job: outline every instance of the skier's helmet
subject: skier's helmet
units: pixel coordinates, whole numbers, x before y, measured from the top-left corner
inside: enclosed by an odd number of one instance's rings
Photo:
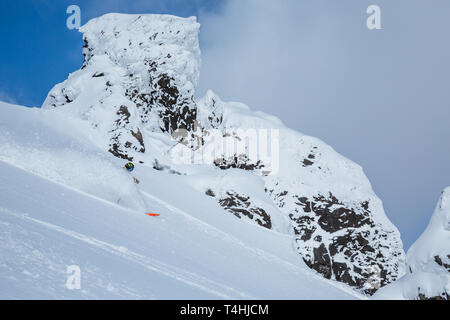
[[[133,163],[130,162],[126,164],[125,167],[128,171],[132,172],[134,169],[135,168]]]

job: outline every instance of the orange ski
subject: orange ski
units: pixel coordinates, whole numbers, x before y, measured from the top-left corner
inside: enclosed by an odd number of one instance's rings
[[[156,217],[160,216],[160,214],[148,213],[145,214],[152,217]]]

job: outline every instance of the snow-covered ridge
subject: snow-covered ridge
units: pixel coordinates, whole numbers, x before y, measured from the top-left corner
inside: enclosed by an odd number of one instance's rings
[[[375,194],[361,167],[342,156],[322,141],[287,128],[275,117],[255,111],[240,103],[223,101],[210,90],[199,102],[194,99],[200,60],[198,41],[199,26],[194,17],[186,19],[163,15],[133,15],[109,14],[90,21],[81,28],[85,42],[83,50],[85,61],[81,69],[71,74],[67,80],[52,89],[43,105],[41,117],[48,119],[58,119],[63,134],[73,135],[101,153],[101,157],[120,170],[124,161],[134,161],[141,179],[150,172],[158,171],[167,176],[167,185],[174,182],[169,177],[176,176],[204,201],[212,201],[220,214],[231,216],[290,238],[298,255],[298,264],[307,266],[325,278],[344,283],[369,295],[404,274],[404,254],[399,232],[386,216],[381,202]],[[270,140],[272,157],[255,158],[249,153],[250,146],[220,154],[214,153],[221,145],[238,145],[254,132],[259,140]],[[125,189],[119,196],[110,185],[99,196],[128,207],[136,197],[144,207],[147,199],[142,184]],[[10,163],[14,160],[0,149],[0,155]],[[52,177],[52,168],[38,171]],[[186,161],[179,154],[187,154],[188,158],[202,161]],[[71,184],[71,180],[61,174],[64,183]],[[87,185],[76,185],[80,189],[86,191]],[[27,169],[32,163],[20,167]],[[19,144],[10,148],[22,148]],[[13,137],[16,133],[9,128]]]
[[[443,299],[450,300],[450,187],[448,187],[442,193],[430,222],[426,229],[416,242],[412,245],[407,254],[407,263],[408,271],[406,275],[397,282],[390,285],[383,289],[377,294],[377,298],[385,299]]]
[[[446,259],[445,255],[450,254],[450,187],[445,189],[444,189],[439,200],[434,213],[427,228],[417,241],[414,243],[408,251],[407,259],[413,273],[417,267],[420,269],[437,255],[443,255],[442,259]]]

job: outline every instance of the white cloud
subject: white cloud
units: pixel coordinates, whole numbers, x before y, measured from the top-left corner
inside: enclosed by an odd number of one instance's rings
[[[373,1],[289,0],[228,0],[219,14],[200,14],[203,65],[198,94],[202,95],[207,89],[212,89],[224,99],[245,102],[253,108],[265,111],[277,116],[292,128],[323,139],[339,151],[364,167],[376,191],[385,202],[387,213],[403,232],[413,224],[424,223],[433,210],[436,199],[442,189],[450,183],[450,142],[450,127],[447,122],[450,117],[448,79],[450,72],[450,44],[448,40],[448,15],[450,4],[449,0],[436,0],[431,7],[426,0],[376,1],[381,8],[382,30],[368,30],[366,24],[366,9]],[[417,227],[403,239],[408,246],[419,235],[421,227]]]

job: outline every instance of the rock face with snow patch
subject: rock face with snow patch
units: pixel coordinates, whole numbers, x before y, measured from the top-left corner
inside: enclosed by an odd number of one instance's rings
[[[85,60],[81,69],[51,90],[43,106],[44,111],[60,110],[88,124],[92,130],[87,137],[94,140],[113,155],[122,159],[150,165],[163,172],[197,178],[192,180],[192,187],[217,201],[217,205],[244,221],[278,232],[290,234],[300,257],[311,269],[328,279],[339,281],[368,294],[403,275],[404,254],[399,232],[386,217],[381,202],[374,193],[361,168],[319,140],[288,129],[275,117],[259,112],[253,112],[245,105],[223,101],[210,90],[199,102],[195,100],[195,86],[199,77],[200,53],[198,43],[199,26],[194,17],[186,19],[163,15],[131,15],[109,14],[88,22],[81,30],[85,43],[83,53]],[[374,269],[379,270],[376,274],[377,285],[373,285]],[[448,261],[440,257],[443,264]]]
[[[443,191],[429,224],[424,232],[408,251],[407,258],[407,274],[398,281],[385,287],[377,293],[377,298],[388,299],[450,300],[450,187]]]
[[[236,193],[232,191],[228,191],[225,196],[219,199],[219,204],[226,210],[233,214],[238,218],[246,217],[246,218],[256,222],[259,225],[268,229],[272,229],[272,224],[271,219],[267,212],[264,209],[256,207],[251,203],[250,198]],[[215,197],[214,192],[210,189],[206,190],[206,194],[210,196]]]
[[[194,129],[196,117],[196,104],[194,100],[194,89],[198,79],[200,54],[197,37],[199,26],[194,17],[186,19],[165,15],[129,15],[110,14],[92,20],[80,29],[85,43],[83,50],[85,60],[81,70],[71,75],[69,79],[53,88],[43,105],[44,109],[65,107],[71,109],[90,122],[92,126],[100,126],[103,134],[109,136],[108,151],[120,158],[131,160],[145,153],[145,143],[142,133],[143,129],[155,131],[162,131],[171,134],[178,129],[190,131]]]
[[[368,201],[360,203],[345,204],[336,198],[333,194],[319,195],[311,198],[303,197],[296,197],[298,201],[294,202],[297,206],[289,216],[292,220],[297,243],[297,248],[302,254],[305,263],[328,279],[332,278],[363,290],[366,294],[376,292],[375,284],[366,282],[377,270],[379,278],[379,287],[395,280],[400,268],[393,261],[402,254],[398,241],[393,252],[386,244],[385,240],[393,241],[396,237],[390,232],[385,230],[381,225],[377,224],[370,211]]]

